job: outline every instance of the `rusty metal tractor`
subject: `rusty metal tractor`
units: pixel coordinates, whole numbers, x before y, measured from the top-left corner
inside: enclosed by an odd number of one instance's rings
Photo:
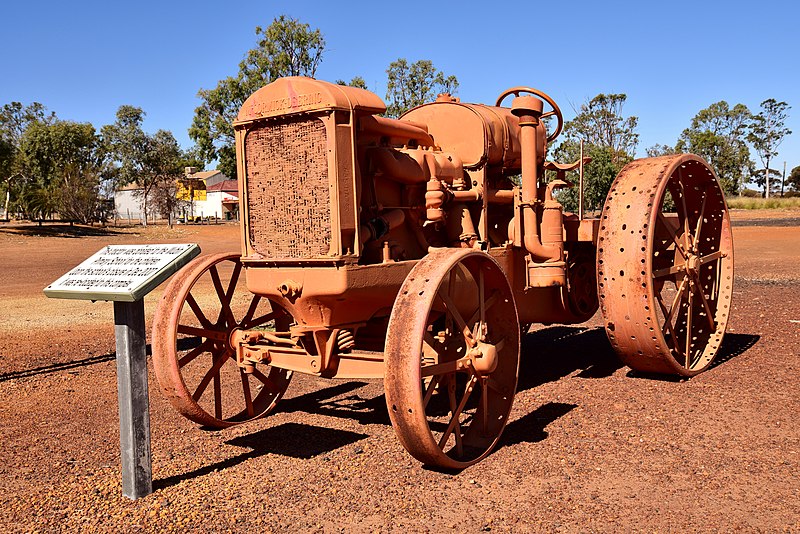
[[[329,378],[383,378],[388,412],[400,442],[418,461],[441,468],[461,469],[482,459],[494,448],[507,422],[518,381],[521,327],[534,323],[574,324],[588,321],[600,307],[609,340],[623,361],[634,370],[690,376],[707,369],[720,347],[729,314],[733,271],[732,241],[727,206],[714,172],[699,156],[684,154],[636,160],[625,167],[614,182],[599,217],[565,212],[554,191],[567,186],[566,171],[581,169],[585,159],[567,165],[546,161],[547,148],[563,129],[563,114],[550,96],[536,89],[517,86],[502,93],[494,105],[466,104],[446,94],[395,119],[383,117],[386,105],[370,91],[299,77],[277,79],[248,98],[234,123],[242,224],[241,252],[198,257],[172,279],[157,309],[152,335],[155,367],[162,390],[183,415],[202,426],[226,427],[267,415],[284,394],[294,371]],[[552,170],[557,178],[546,183],[544,170]],[[544,118],[555,124],[548,134]]]

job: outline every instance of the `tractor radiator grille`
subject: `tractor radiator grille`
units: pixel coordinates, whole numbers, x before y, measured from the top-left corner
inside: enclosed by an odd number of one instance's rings
[[[303,259],[328,255],[331,237],[331,224],[326,135],[324,123],[317,118],[305,119],[266,125],[248,132],[245,141],[247,200],[249,212],[249,238],[256,252],[268,259]]]

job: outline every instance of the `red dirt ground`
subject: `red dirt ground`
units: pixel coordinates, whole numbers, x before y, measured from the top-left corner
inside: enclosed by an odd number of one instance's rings
[[[0,526],[5,531],[183,531],[187,530],[365,532],[403,531],[598,532],[621,531],[800,531],[800,434],[798,430],[800,350],[800,211],[777,213],[733,212],[736,274],[732,316],[719,363],[688,382],[639,377],[617,362],[596,317],[584,326],[535,327],[524,339],[520,383],[511,418],[499,448],[484,461],[456,475],[425,470],[401,448],[388,421],[380,381],[330,381],[297,375],[275,413],[259,421],[218,432],[203,431],[177,414],[150,381],[154,493],[134,503],[121,496],[112,308],[110,304],[46,299],[41,289],[106,244],[177,242],[199,242],[204,253],[238,250],[238,225],[211,226],[87,229],[0,226],[0,456]],[[148,326],[161,287],[146,298]]]

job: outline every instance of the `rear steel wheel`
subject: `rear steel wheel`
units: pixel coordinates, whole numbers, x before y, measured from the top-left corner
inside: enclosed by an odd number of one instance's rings
[[[733,279],[733,249],[729,216],[723,193],[713,172],[704,160],[691,153],[633,161],[622,170],[609,191],[602,215],[598,246],[598,276],[601,307],[609,340],[623,361],[631,368],[642,371],[692,376],[706,369],[714,359],[724,335],[729,314]]]
[[[242,267],[237,253],[199,256],[175,276],[167,287],[156,311],[152,335],[154,368],[162,390],[176,409],[187,418],[199,424],[217,428],[226,427],[267,415],[287,389],[292,373],[283,369],[258,367],[252,374],[245,373],[237,366],[235,352],[228,341],[234,329],[270,328],[287,329],[290,321],[289,314],[275,303],[248,292],[242,283]]]
[[[408,275],[394,304],[387,331],[385,354],[386,365],[385,386],[387,406],[393,426],[403,446],[416,458],[425,464],[450,469],[462,469],[484,458],[496,444],[507,421],[517,383],[520,347],[518,318],[512,292],[504,273],[494,259],[482,252],[463,249],[437,249],[422,259]]]

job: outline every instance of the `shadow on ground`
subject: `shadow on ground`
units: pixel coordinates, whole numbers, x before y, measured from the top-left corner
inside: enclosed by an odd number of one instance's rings
[[[708,368],[706,372],[726,363],[736,357],[744,353],[752,347],[760,340],[760,336],[751,334],[727,333],[724,337],[718,353],[715,359]],[[652,373],[645,373],[632,370],[628,370],[627,377],[670,382],[676,382],[687,380],[687,377],[665,375]]]
[[[523,336],[518,387],[518,392],[533,388],[546,383],[556,381],[577,371],[580,378],[602,378],[610,376],[623,366],[609,343],[602,327],[593,328],[565,326],[554,326],[530,332]]]
[[[498,449],[507,446],[523,443],[537,443],[547,438],[548,434],[545,429],[548,425],[576,408],[577,404],[554,402],[550,402],[523,416],[507,425],[502,436]]]
[[[68,362],[56,363],[31,369],[16,371],[0,374],[0,382],[16,379],[25,378],[53,373],[87,366],[110,361],[116,359],[116,353],[112,352],[104,355],[93,356],[79,360],[75,360]]]
[[[281,400],[275,410],[279,412],[301,412],[318,414],[338,418],[352,419],[364,425],[369,424],[379,424],[386,425],[390,424],[384,395],[379,395],[371,398],[360,395],[355,391],[369,384],[361,381],[343,383],[289,399]]]
[[[126,234],[128,232],[123,232],[108,228],[77,225],[61,224],[57,223],[53,224],[45,224],[40,225],[6,225],[0,226],[0,233],[16,235],[43,237],[58,237],[75,238],[95,236],[110,236]]]
[[[248,460],[269,454],[275,454],[302,459],[309,459],[322,454],[327,453],[366,438],[365,434],[311,425],[294,423],[285,423],[275,427],[264,429],[249,435],[237,437],[227,441],[226,444],[249,449],[249,451],[225,460],[213,463],[192,471],[153,481],[154,490],[166,488],[184,481],[207,475],[215,471],[235,466]],[[355,450],[354,454],[359,454],[364,451]]]

